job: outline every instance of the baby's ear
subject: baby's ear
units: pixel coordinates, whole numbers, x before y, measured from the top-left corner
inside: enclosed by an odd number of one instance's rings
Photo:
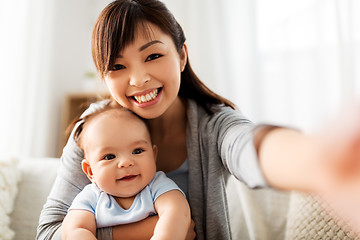
[[[153,145],[153,151],[155,162],[157,159],[158,149],[156,145]]]
[[[83,159],[82,162],[82,169],[85,174],[86,174],[89,179],[89,180],[93,182],[93,173],[90,165],[88,161],[89,160]]]

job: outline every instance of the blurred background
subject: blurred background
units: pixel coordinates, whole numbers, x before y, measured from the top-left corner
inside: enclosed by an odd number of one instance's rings
[[[163,0],[182,26],[186,35],[190,61],[199,77],[214,91],[236,103],[243,113],[256,123],[267,122],[295,127],[307,131],[318,128],[346,102],[356,100],[360,92],[360,1],[354,0]],[[0,126],[0,155],[36,157],[59,157],[64,141],[64,131],[69,119],[78,108],[80,102],[96,99],[97,94],[105,90],[97,76],[91,57],[90,40],[93,23],[101,10],[110,0],[0,0],[0,105],[1,109]]]

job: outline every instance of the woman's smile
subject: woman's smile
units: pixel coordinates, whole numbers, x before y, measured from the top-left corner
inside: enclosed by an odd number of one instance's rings
[[[135,94],[129,97],[138,107],[142,108],[156,104],[159,100],[161,96],[162,91],[162,87],[160,88],[158,88],[150,90],[140,93]]]
[[[159,117],[169,109],[178,97],[180,86],[181,72],[186,62],[186,51],[184,47],[180,55],[171,37],[163,32],[159,27],[148,22],[146,27],[151,30],[151,36],[144,36],[141,28],[137,30],[134,41],[129,44],[120,51],[115,61],[115,65],[119,68],[115,68],[108,73],[105,79],[106,84],[113,98],[122,106],[134,112],[140,116],[147,119],[153,119]]]

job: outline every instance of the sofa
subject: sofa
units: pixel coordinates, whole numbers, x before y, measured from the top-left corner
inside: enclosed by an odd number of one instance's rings
[[[10,220],[9,222],[12,233],[1,224],[0,233],[0,239],[6,240],[10,239],[21,240],[34,240],[36,235],[36,227],[37,229],[39,215],[49,193],[56,176],[57,170],[60,164],[59,158],[21,158],[15,160],[13,159],[1,164],[0,161],[0,166],[3,170],[7,169],[7,173],[12,172],[13,177],[17,176],[17,190],[13,202],[12,210],[9,214]],[[8,184],[7,185],[8,190],[15,187],[13,187]],[[8,203],[8,209],[11,207]],[[5,231],[7,235],[3,235]]]
[[[359,239],[350,231],[345,231],[332,217],[328,215],[317,201],[313,197],[295,193],[288,193],[267,189],[250,190],[232,177],[228,180],[227,187],[228,199],[231,228],[233,233],[233,239],[257,240],[310,239]],[[39,215],[53,184],[60,162],[58,158],[25,158],[5,160],[0,158],[0,207],[5,208],[5,214],[0,212],[0,240],[31,240],[35,239]],[[9,198],[4,203],[4,196]]]

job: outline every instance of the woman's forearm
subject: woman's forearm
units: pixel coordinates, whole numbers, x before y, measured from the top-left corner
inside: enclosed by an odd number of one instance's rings
[[[131,240],[146,240],[150,239],[153,235],[155,226],[156,226],[158,220],[158,216],[156,215],[147,218],[141,221],[129,224],[113,227],[113,240],[120,240],[124,239]]]
[[[270,186],[284,190],[314,191],[319,180],[319,170],[321,170],[319,165],[319,145],[314,137],[308,136],[302,133],[292,129],[282,128],[276,128],[267,133],[261,141],[258,152],[261,167],[264,175]]]
[[[63,240],[77,240],[81,239],[92,240],[96,240],[96,237],[93,235],[94,234],[86,229],[78,228],[73,230],[72,229],[71,233],[67,234],[64,238],[63,236]]]

